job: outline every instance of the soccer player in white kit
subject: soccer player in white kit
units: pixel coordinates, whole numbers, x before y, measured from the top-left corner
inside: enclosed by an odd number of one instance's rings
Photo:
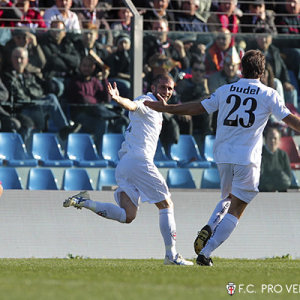
[[[113,86],[108,83],[108,91],[112,98],[121,106],[129,111],[130,124],[125,132],[125,140],[122,145],[119,154],[120,160],[116,168],[116,179],[118,187],[114,194],[115,199],[118,205],[110,203],[103,203],[90,200],[86,191],[80,193],[65,200],[63,204],[64,207],[73,206],[77,208],[87,208],[103,217],[125,223],[130,223],[135,219],[140,201],[155,204],[159,210],[159,221],[160,229],[165,245],[166,252],[164,264],[171,265],[193,265],[193,262],[185,260],[176,250],[176,226],[174,216],[174,209],[170,194],[166,183],[163,177],[158,170],[154,163],[154,157],[163,122],[162,114],[143,105],[144,100],[156,102],[159,94],[166,102],[172,96],[174,88],[174,81],[169,75],[158,75],[153,81],[151,88],[152,93],[138,97],[134,101],[120,96],[115,82]]]
[[[278,120],[282,120],[293,129],[300,132],[300,119],[288,110],[277,92],[261,83],[260,79],[264,73],[265,63],[265,56],[259,50],[251,50],[246,52],[242,60],[242,71],[243,77],[238,82],[222,86],[215,91],[210,97],[201,102],[193,102],[175,105],[168,105],[165,100],[159,97],[160,102],[144,102],[146,106],[158,111],[186,115],[196,115],[202,113],[212,113],[218,110],[217,129],[214,147],[214,156],[221,178],[221,200],[217,205],[210,218],[207,225],[202,228],[195,241],[194,248],[198,256],[196,261],[198,265],[212,266],[211,253],[227,239],[236,227],[239,219],[246,207],[258,192],[262,148],[263,142],[263,131],[270,115],[273,114]]]

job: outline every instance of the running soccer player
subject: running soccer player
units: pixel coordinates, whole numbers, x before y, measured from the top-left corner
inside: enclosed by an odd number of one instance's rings
[[[120,160],[116,168],[116,179],[118,187],[114,194],[115,200],[118,205],[110,203],[103,203],[90,200],[89,196],[87,192],[82,192],[69,198],[64,201],[63,206],[66,207],[73,206],[77,208],[86,208],[105,218],[114,220],[124,223],[130,223],[135,219],[140,201],[155,204],[159,210],[159,221],[160,229],[165,245],[166,252],[164,264],[169,265],[193,265],[193,262],[185,260],[176,250],[176,228],[173,204],[171,200],[171,196],[166,183],[163,177],[158,170],[154,163],[154,157],[158,141],[162,126],[162,114],[155,111],[143,105],[144,100],[157,102],[158,93],[167,102],[173,94],[174,86],[174,81],[169,75],[158,75],[153,81],[151,88],[152,93],[138,97],[134,101],[120,96],[115,82],[112,86],[108,83],[108,91],[112,98],[121,106],[129,111],[130,123],[125,133],[125,140],[122,145],[119,154]]]
[[[235,228],[246,207],[257,194],[260,174],[261,155],[263,142],[263,131],[270,115],[273,114],[278,120],[282,120],[293,129],[300,132],[300,119],[288,110],[277,92],[261,83],[260,79],[264,73],[265,65],[265,57],[259,50],[248,50],[242,58],[242,77],[238,82],[221,86],[208,98],[200,102],[193,102],[176,105],[168,105],[163,97],[158,96],[159,102],[144,101],[145,105],[157,111],[186,115],[196,115],[202,113],[212,113],[218,110],[217,129],[214,147],[214,157],[217,164],[221,180],[221,200],[217,205],[210,218],[207,225],[202,228],[197,237],[194,244],[195,251],[198,256],[196,261],[198,265],[212,266],[211,253],[229,237]]]

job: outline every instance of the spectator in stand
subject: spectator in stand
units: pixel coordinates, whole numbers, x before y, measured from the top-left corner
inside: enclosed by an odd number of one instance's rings
[[[81,28],[85,28],[85,23],[91,23],[95,25],[99,29],[104,31],[98,38],[102,44],[109,46],[113,46],[113,37],[111,33],[109,24],[107,20],[109,15],[105,12],[110,9],[110,5],[107,3],[100,2],[100,4],[98,0],[82,0],[80,7],[75,11],[78,17],[81,27]]]
[[[279,130],[275,127],[266,127],[265,144],[263,147],[262,154],[261,169],[259,187],[259,192],[273,192],[277,191],[282,192],[286,192],[289,187],[290,188],[292,175],[289,158],[286,152],[280,149],[279,148],[280,141],[281,135]]]
[[[270,63],[266,63],[263,77],[260,79],[262,83],[274,89],[278,92],[280,96],[279,100],[281,100],[283,104],[285,104],[283,88],[282,84],[280,80],[274,77],[274,72],[272,67]],[[279,128],[283,131],[288,131],[287,127],[285,123],[279,120],[272,114],[269,119],[268,121],[268,125],[275,126]],[[296,110],[295,107],[294,110]]]
[[[267,26],[268,27],[272,30],[273,34],[277,34],[277,30],[275,24],[275,12],[271,10],[266,10],[265,4],[265,0],[255,0],[248,4],[248,8],[243,15],[240,20],[240,24],[241,32],[246,33],[255,32],[255,29],[259,27],[263,27]]]
[[[285,0],[285,6],[284,15],[279,15],[276,19],[276,23],[278,32],[284,34],[299,34],[300,32],[300,1],[298,0]]]
[[[96,64],[95,75],[100,79],[104,79],[108,77],[109,73],[109,68],[105,62],[107,60],[109,53],[103,45],[97,41],[98,39],[98,29],[96,25],[92,23],[83,23],[83,31],[81,34],[81,38],[77,40],[74,44],[77,52],[81,59],[86,56],[90,56],[94,59]]]
[[[189,60],[187,56],[185,51],[183,42],[179,39],[175,40],[168,38],[169,29],[167,20],[163,19],[153,21],[152,26],[152,34],[144,36],[144,40],[143,47],[144,45],[143,54],[143,59],[145,67],[145,73],[147,73],[146,67],[149,62],[150,57],[156,53],[163,54],[170,58],[174,61],[180,63],[180,69],[186,70],[185,69],[189,68]],[[178,79],[174,77],[175,81]]]
[[[284,58],[284,60],[287,65],[288,69],[294,72],[295,77],[298,82],[299,87],[300,85],[300,37],[300,0],[286,0],[284,8],[284,15],[276,17],[276,23],[278,30],[279,34],[288,34],[292,36],[288,39],[284,39],[282,46],[280,48]],[[293,38],[293,36],[297,36],[297,38]]]
[[[68,133],[79,129],[80,125],[71,126],[64,113],[56,96],[52,94],[50,88],[52,87],[49,81],[42,80],[33,73],[28,72],[26,69],[28,62],[28,51],[24,48],[18,47],[13,50],[11,59],[12,61],[12,69],[4,74],[3,79],[6,86],[10,94],[10,98],[15,109],[15,113],[20,113],[32,119],[36,130],[39,131],[47,131],[47,120],[51,119],[60,132],[60,138],[65,139]]]
[[[111,24],[111,30],[113,30],[113,36],[116,37],[121,34],[123,33],[127,33],[129,36],[131,29],[131,19],[133,15],[132,14],[130,10],[126,7],[121,7],[118,9],[117,16],[118,20],[115,22]]]
[[[200,60],[193,60],[191,64],[191,77],[183,79],[178,81],[175,88],[178,96],[178,101],[182,103],[186,102],[195,101],[200,101],[208,96],[209,92],[207,83],[207,79],[205,76],[206,72],[204,63]],[[192,135],[200,135],[200,142],[203,146],[205,135],[206,135],[211,133],[210,126],[210,115],[206,114],[201,115],[192,116],[192,120],[193,128]]]
[[[80,33],[80,26],[78,18],[76,14],[77,13],[72,12],[70,9],[72,5],[72,0],[55,0],[55,5],[50,8],[45,10],[44,17],[43,15],[47,28],[51,27],[52,21],[56,21],[59,20],[63,22],[65,26],[65,29],[69,32]]]
[[[126,34],[122,34],[117,37],[116,42],[116,50],[108,56],[107,60],[107,64],[110,69],[109,78],[109,82],[116,82],[118,86],[121,96],[128,98],[130,94],[131,85],[130,78],[130,64],[131,62],[130,57],[130,53],[129,53],[131,45],[130,37]]]
[[[283,88],[282,84],[280,80],[274,77],[274,72],[272,67],[270,63],[267,62],[265,66],[265,70],[264,75],[265,76],[261,77],[261,82],[270,87],[274,89],[278,92],[282,99],[284,103],[284,95]]]
[[[213,93],[216,89],[225,84],[229,84],[235,82],[239,80],[241,76],[240,70],[240,66],[241,60],[239,55],[235,47],[233,46],[230,50],[229,49],[224,60],[223,68],[219,71],[211,75],[208,79],[208,85],[209,93]]]
[[[199,6],[199,0],[184,0],[182,3],[180,13],[176,14],[175,19],[176,17],[176,30],[179,31],[204,32],[208,32],[208,29],[206,23],[197,17],[196,12]]]
[[[290,78],[287,67],[280,54],[279,48],[272,44],[273,40],[272,36],[272,32],[268,27],[256,28],[256,36],[255,40],[253,44],[249,43],[248,45],[248,49],[258,49],[264,54],[266,58],[266,62],[270,63],[273,69],[275,77],[279,79],[283,85],[285,102],[294,104],[296,109],[298,109],[298,105],[297,92],[295,88],[291,83]]]
[[[5,0],[1,0],[0,5],[0,27],[15,27],[17,22],[21,21],[23,16],[22,12],[19,8],[14,5],[14,2],[9,1]]]
[[[153,22],[159,20],[163,19],[167,21],[169,25],[168,25],[171,31],[175,31],[175,19],[174,15],[172,11],[168,11],[169,1],[170,0],[153,0],[153,1],[149,3],[152,7],[152,8],[147,9],[146,13],[143,15],[144,21],[144,30],[153,30]]]
[[[28,52],[29,62],[26,68],[30,72],[32,72],[41,77],[42,75],[42,70],[46,63],[46,59],[43,51],[41,47],[37,42],[37,38],[34,33],[30,32],[28,28],[16,28],[12,30],[12,37],[6,44],[3,50],[4,56],[4,63],[5,61],[4,69],[8,71],[11,67],[11,54],[14,48],[19,47],[25,47]]]
[[[210,75],[214,73],[223,69],[224,59],[225,58],[228,51],[234,46],[237,48],[237,51],[241,59],[242,55],[243,57],[244,52],[242,48],[237,47],[232,39],[229,29],[223,28],[222,28],[216,33],[214,43],[206,49],[205,63],[206,69],[207,74]]]
[[[39,28],[46,28],[46,25],[42,16],[38,8],[36,7],[30,7],[30,0],[16,0],[16,2],[15,6],[19,8],[23,14],[20,22],[17,23],[18,26],[26,26],[32,29]]]
[[[210,94],[214,93],[216,89],[225,84],[228,84],[236,82],[241,78],[240,70],[240,66],[241,60],[239,55],[234,45],[227,53],[224,62],[223,66],[221,70],[211,75],[208,79],[208,88]],[[216,132],[218,112],[214,112],[211,118],[211,126],[212,132],[215,136]]]
[[[51,78],[55,77],[57,81],[60,86],[60,90],[59,95],[61,95],[64,88],[63,86],[65,81],[69,79],[75,72],[79,65],[80,59],[78,55],[74,45],[70,39],[66,35],[66,31],[65,26],[63,21],[59,20],[55,20],[51,22],[51,27],[45,34],[41,36],[40,43],[46,58],[46,64],[43,70],[44,78]]]
[[[124,126],[128,126],[128,121],[126,117],[122,115],[120,110],[112,110],[107,108],[106,104],[110,103],[111,99],[107,91],[108,80],[106,79],[100,80],[96,77],[93,74],[96,68],[96,64],[94,58],[90,56],[86,56],[81,59],[79,70],[79,74],[73,77],[69,84],[67,91],[67,103],[72,104],[70,107],[71,118],[76,122],[82,124],[81,132],[90,133],[93,137],[97,146],[99,146],[103,133],[105,133],[108,127],[108,122],[110,123],[111,131],[116,132],[123,132]]]
[[[214,32],[219,30],[220,28],[224,28],[228,29],[231,33],[235,34],[239,32],[239,18],[235,12],[236,12],[237,4],[237,0],[222,0],[218,1],[219,5],[218,4],[218,9],[216,12],[212,12],[211,16],[209,17],[207,21],[209,29],[210,32]]]
[[[33,121],[29,118],[21,114],[16,114],[14,115],[10,113],[12,103],[8,103],[9,97],[9,93],[7,89],[3,83],[0,78],[0,132],[18,132],[22,137],[24,142],[26,143],[34,126]]]

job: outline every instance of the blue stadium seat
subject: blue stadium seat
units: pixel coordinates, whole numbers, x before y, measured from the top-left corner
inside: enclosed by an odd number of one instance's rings
[[[168,158],[166,155],[159,139],[157,146],[156,152],[154,157],[154,161],[155,165],[159,168],[176,168],[177,166],[177,162]]]
[[[115,177],[115,168],[108,168],[104,169],[101,169],[99,172],[97,183],[97,190],[101,190],[105,187],[109,187],[116,186],[117,184]]]
[[[38,159],[39,165],[44,166],[69,167],[73,165],[73,163],[71,160],[64,158],[64,157],[61,151],[61,146],[57,138],[55,133],[36,133],[33,135],[32,148],[32,153],[35,159]]]
[[[72,160],[75,166],[84,167],[108,167],[108,162],[98,155],[97,151],[96,146],[89,134],[81,133],[73,133],[68,135],[67,148],[67,155],[70,160]]]
[[[22,189],[21,179],[20,178],[15,168],[11,167],[3,167],[1,168],[0,169],[0,180],[4,189]]]
[[[178,166],[184,168],[209,168],[211,165],[211,163],[203,159],[200,154],[198,147],[194,138],[192,135],[180,135],[179,140],[177,144],[172,144],[170,148],[170,155],[172,159],[178,162]]]
[[[118,152],[119,151],[124,140],[124,135],[120,133],[121,134],[115,133],[106,133],[103,135],[102,144],[102,155],[104,159],[108,161],[110,166],[115,167],[119,161]]]
[[[185,168],[175,168],[173,169],[169,169],[167,174],[167,178],[166,181],[169,188],[187,188],[192,189],[196,188],[196,186],[191,173],[189,169]]]
[[[291,184],[290,188],[293,189],[298,189],[300,188],[298,180],[296,174],[294,170],[291,170],[292,176]]]
[[[62,189],[65,190],[93,190],[92,185],[92,180],[90,179],[86,169],[80,168],[66,168],[64,172],[63,178]]]
[[[38,161],[34,159],[31,154],[28,153],[24,143],[21,136],[17,133],[5,132],[0,132],[0,157],[3,165],[12,166],[36,166]]]
[[[57,183],[57,181],[53,174],[52,170],[47,168],[31,168],[28,174],[27,185],[27,189],[32,190],[58,190]]]
[[[204,156],[207,161],[214,162],[213,149],[214,144],[215,140],[215,135],[207,135],[205,136],[204,147]]]
[[[207,189],[219,189],[220,187],[220,177],[219,172],[217,168],[208,168],[210,169],[205,169],[202,174],[201,185],[200,183],[200,188]]]

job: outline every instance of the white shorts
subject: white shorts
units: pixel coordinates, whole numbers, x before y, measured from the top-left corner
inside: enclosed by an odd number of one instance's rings
[[[123,190],[127,194],[133,203],[138,207],[140,202],[157,203],[170,198],[171,196],[168,187],[164,178],[158,170],[153,161],[144,159],[138,159],[126,153],[122,158],[118,164],[115,175],[116,177],[116,181],[119,187],[114,194],[116,202],[120,205],[120,194]]]
[[[260,175],[260,165],[259,167],[253,164],[247,165],[239,165],[233,164],[219,163],[217,164],[220,176],[221,182],[221,186],[222,200],[228,197],[230,193],[246,203],[248,203],[257,195]]]

